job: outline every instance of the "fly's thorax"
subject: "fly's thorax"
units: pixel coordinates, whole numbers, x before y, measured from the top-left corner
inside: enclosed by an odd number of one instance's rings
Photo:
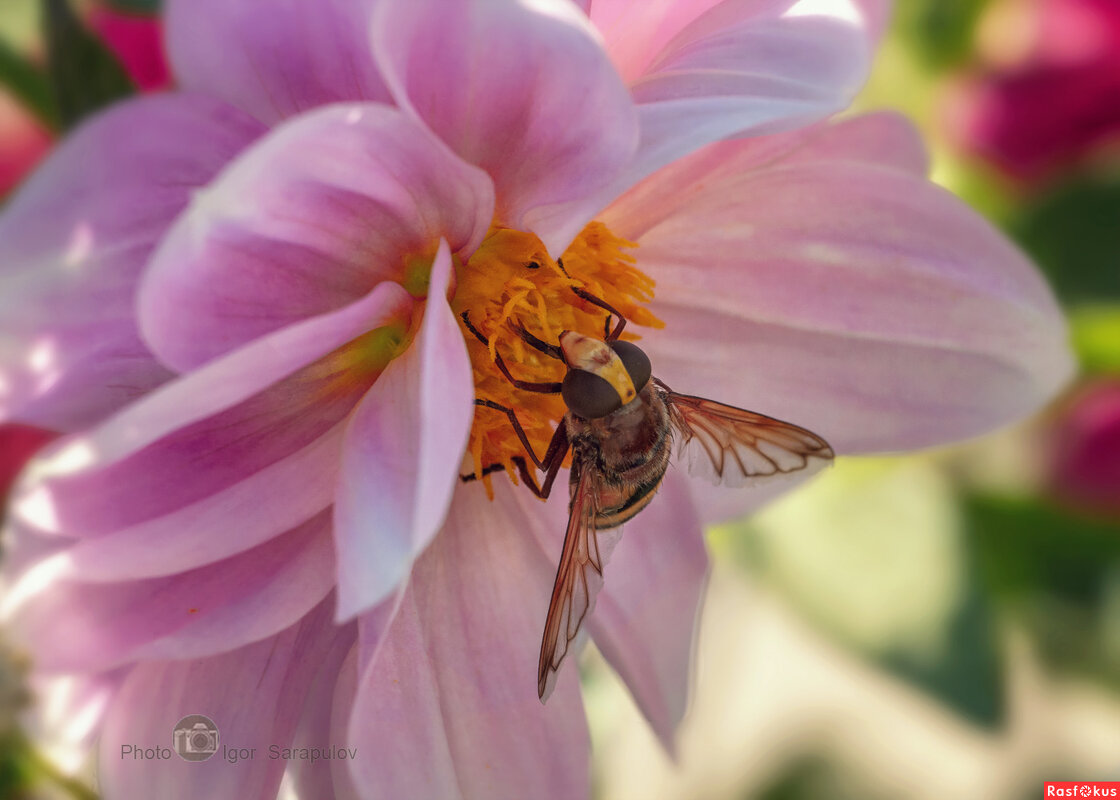
[[[596,528],[603,529],[618,526],[630,520],[652,500],[668,468],[671,444],[668,407],[655,387],[651,383],[644,387],[635,400],[604,418],[587,420],[570,413],[565,421],[575,454],[574,462],[598,473]],[[573,490],[579,478],[579,470],[572,469]]]
[[[641,471],[648,465],[660,466],[663,473],[669,457],[669,410],[651,381],[640,391],[635,399],[603,418],[587,420],[571,412],[566,416],[569,437],[574,449],[585,449],[594,453],[606,480],[616,482],[628,480],[630,472]]]

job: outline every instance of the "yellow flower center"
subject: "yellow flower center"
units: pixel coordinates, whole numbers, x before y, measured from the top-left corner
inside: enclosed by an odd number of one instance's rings
[[[473,367],[476,397],[513,409],[537,455],[543,457],[553,431],[568,410],[559,394],[544,394],[516,388],[496,367],[499,355],[515,379],[533,382],[561,382],[566,369],[563,363],[525,343],[518,331],[519,326],[546,343],[555,345],[561,332],[569,330],[604,339],[607,312],[577,295],[573,288],[581,289],[617,309],[632,324],[661,328],[664,324],[642,306],[653,298],[654,281],[635,267],[635,259],[628,251],[638,246],[611,233],[603,223],[591,222],[557,261],[550,257],[537,235],[493,225],[480,247],[465,264],[457,265],[457,289],[452,306],[460,321]],[[489,472],[500,465],[516,484],[514,457],[527,455],[506,415],[494,409],[478,406],[468,444],[475,476],[482,478],[490,492]],[[486,338],[489,344],[483,344],[469,326]],[[628,328],[623,338],[636,338]]]

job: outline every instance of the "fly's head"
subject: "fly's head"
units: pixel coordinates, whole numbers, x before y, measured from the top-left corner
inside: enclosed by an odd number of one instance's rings
[[[586,419],[598,419],[608,415],[634,400],[651,378],[651,365],[649,359],[641,349],[627,341],[605,341],[570,330],[560,333],[559,342],[564,361],[568,369],[562,383],[562,398],[573,414]]]

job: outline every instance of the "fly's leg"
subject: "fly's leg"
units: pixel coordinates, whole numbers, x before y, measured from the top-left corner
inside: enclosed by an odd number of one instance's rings
[[[523,381],[516,378],[511,374],[500,354],[495,353],[495,365],[506,379],[514,386],[525,391],[547,394],[555,394],[560,393],[562,384],[558,382],[537,382]],[[489,341],[470,321],[468,312],[464,311],[460,316],[467,328],[480,342],[489,348]]]
[[[546,355],[555,359],[563,361],[562,349],[557,345],[550,344],[540,339],[531,333],[518,321],[510,320],[509,325],[520,337],[529,346]]]
[[[561,423],[556,430],[546,452],[541,469],[545,472],[545,479],[539,486],[524,459],[518,456],[512,459],[527,487],[538,497],[542,499],[547,499],[569,448],[566,424]]]
[[[513,410],[492,401],[483,399],[475,399],[475,405],[491,408],[505,414],[533,464],[546,475],[542,484],[538,485],[524,458],[517,456],[512,459],[525,483],[535,495],[544,499],[548,497],[569,446],[566,424],[561,423],[555,431],[543,458],[537,457],[528,439]],[[501,464],[487,466],[483,471],[483,475],[503,469]],[[472,476],[460,476],[464,482],[476,478]]]
[[[591,294],[582,288],[573,286],[571,289],[580,298],[608,312],[609,315],[606,322],[605,331],[609,331],[610,321],[610,315],[616,316],[618,320],[613,330],[606,334],[605,339],[609,342],[617,340],[620,336],[626,324],[626,319],[619,311],[601,299]]]
[[[491,408],[505,414],[528,455],[537,468],[544,469],[544,462],[537,457],[530,443],[524,430],[520,424],[513,410],[507,407],[486,399],[475,399],[475,405]]]
[[[459,476],[461,481],[465,483],[474,481],[496,472],[505,471],[505,466],[500,463],[496,463],[484,467],[480,476],[473,473]]]
[[[608,316],[605,322],[604,337],[607,342],[618,340],[626,324],[625,317],[616,309],[601,299],[593,295],[581,287],[571,286],[572,291],[582,299],[608,312]],[[561,359],[559,348],[540,341],[535,336],[531,338],[543,346],[538,346],[526,336],[526,332],[521,335],[525,341],[540,350]],[[564,265],[562,259],[558,258],[557,264],[562,273],[571,280],[571,277]],[[618,322],[612,332],[610,326],[611,316],[618,317]],[[531,269],[536,269],[541,266],[534,261],[525,266]]]

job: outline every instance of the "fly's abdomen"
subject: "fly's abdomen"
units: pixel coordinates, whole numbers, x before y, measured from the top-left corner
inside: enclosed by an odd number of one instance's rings
[[[601,530],[616,527],[630,520],[649,504],[659,487],[664,474],[663,470],[654,480],[636,485],[622,503],[611,508],[603,508],[596,517],[596,528]]]

